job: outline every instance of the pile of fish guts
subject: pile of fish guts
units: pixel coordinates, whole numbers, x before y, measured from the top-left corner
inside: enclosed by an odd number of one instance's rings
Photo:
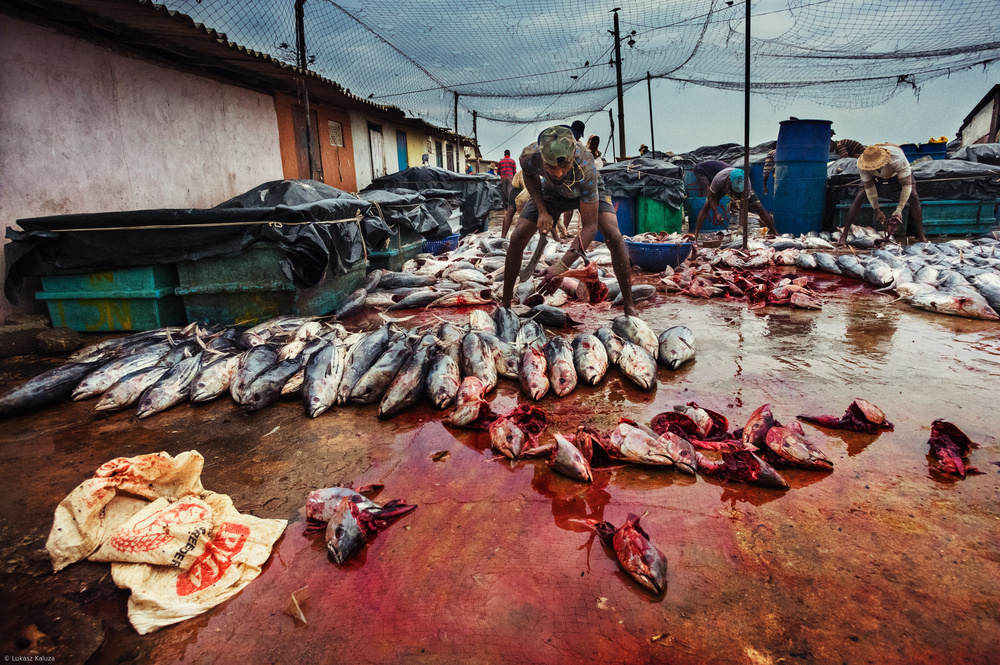
[[[523,321],[510,309],[497,308],[492,316],[483,310],[472,310],[469,323],[461,327],[445,321],[427,328],[404,329],[391,322],[369,332],[350,332],[340,323],[294,316],[278,317],[244,331],[234,327],[208,331],[193,324],[183,329],[159,329],[105,341],[78,351],[63,365],[37,376],[0,397],[0,417],[11,417],[64,401],[97,398],[96,410],[114,411],[136,406],[138,419],[145,418],[188,400],[198,404],[228,395],[244,409],[256,412],[285,395],[300,394],[310,417],[317,417],[335,405],[378,403],[380,417],[395,415],[426,397],[440,409],[455,403],[463,377],[476,376],[488,392],[496,386],[499,377],[518,380],[524,393],[537,402],[550,392],[565,397],[580,383],[599,384],[610,365],[617,365],[626,377],[644,390],[656,386],[657,363],[674,370],[695,356],[695,337],[687,327],[675,326],[657,335],[640,317],[619,316],[607,327],[569,339],[549,335],[535,319]]]

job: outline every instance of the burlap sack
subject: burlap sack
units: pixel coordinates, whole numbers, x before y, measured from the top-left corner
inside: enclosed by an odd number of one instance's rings
[[[204,458],[194,450],[172,457],[165,453],[115,459],[100,467],[94,477],[74,489],[57,507],[47,546],[55,571],[83,558],[112,562],[112,577],[119,587],[132,589],[129,605],[129,619],[140,634],[193,617],[235,595],[259,574],[287,523],[283,520],[269,520],[239,514],[228,496],[204,491],[199,478]]]

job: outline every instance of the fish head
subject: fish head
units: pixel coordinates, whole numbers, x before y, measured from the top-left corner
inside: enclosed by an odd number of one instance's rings
[[[745,446],[753,446],[758,447],[765,443],[767,431],[774,425],[774,419],[768,403],[760,407],[752,413],[743,431],[743,442]]]
[[[641,585],[656,595],[663,593],[666,589],[667,559],[650,541],[636,522],[629,521],[615,532],[613,546],[620,565],[627,573]]]
[[[502,454],[511,459],[518,459],[523,451],[526,438],[525,432],[507,418],[499,418],[488,427],[493,446]]]
[[[326,532],[326,540],[327,548],[336,563],[342,565],[359,551],[367,543],[367,538],[357,519],[358,507],[349,497],[344,497],[338,503],[330,516]]]

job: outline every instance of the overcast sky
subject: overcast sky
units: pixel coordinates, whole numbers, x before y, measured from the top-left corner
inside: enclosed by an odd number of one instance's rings
[[[851,138],[866,144],[885,141],[895,143],[919,143],[943,136],[953,139],[965,118],[993,85],[1000,83],[1000,65],[995,64],[985,70],[980,67],[930,81],[923,86],[918,97],[911,92],[902,92],[881,106],[850,110],[826,106],[801,99],[774,100],[757,95],[751,97],[750,145],[776,139],[780,121],[791,116],[832,120],[838,138]],[[744,143],[744,93],[726,91],[654,80],[652,85],[656,150],[682,152],[706,145],[715,145],[728,142]],[[478,128],[480,144],[486,158],[499,159],[507,147],[514,157],[544,129],[545,124],[516,127],[481,121]],[[630,155],[637,155],[640,143],[651,145],[647,86],[641,83],[625,93],[626,146]],[[567,118],[567,124],[578,117],[587,123],[586,135],[599,134],[605,153],[610,132],[606,110],[589,119],[585,116]],[[617,125],[617,103],[611,103]],[[615,154],[619,143],[615,137]]]

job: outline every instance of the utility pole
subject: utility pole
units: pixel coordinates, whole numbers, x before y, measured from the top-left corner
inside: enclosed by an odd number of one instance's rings
[[[609,123],[611,131],[609,139],[609,145],[611,152],[611,163],[615,162],[614,147],[614,142],[615,126],[613,114],[613,110],[609,109]]]
[[[480,166],[479,159],[477,125],[477,111],[473,109],[473,139],[475,144],[474,149],[475,158],[476,166],[476,173],[479,173]]]
[[[306,147],[309,170],[308,178],[313,180],[314,164],[312,150],[311,123],[311,116],[309,103],[308,86],[306,79],[306,73],[308,69],[304,31],[304,5],[306,0],[295,0],[296,39],[297,64],[302,73],[301,82],[305,108]]]
[[[617,80],[618,112],[619,136],[619,147],[620,157],[624,158],[626,154],[623,93],[621,48],[620,37],[619,18],[618,13],[621,8],[616,8],[611,10],[614,14],[614,30],[609,32],[614,36],[615,48],[615,60]]]
[[[649,71],[647,71],[647,84],[649,104],[650,122],[650,127],[651,147],[652,153],[655,153],[655,141],[653,119],[653,111],[651,91],[651,75]]]
[[[751,14],[751,0],[746,0],[745,71],[745,115],[744,168],[744,189],[741,196],[740,216],[743,234],[743,249],[748,250],[748,206],[750,186],[749,136],[750,132],[750,56]]]
[[[456,141],[455,164],[455,169],[456,173],[461,173],[460,161],[461,141],[458,129],[458,112],[459,96],[456,90],[454,94],[455,127]]]

